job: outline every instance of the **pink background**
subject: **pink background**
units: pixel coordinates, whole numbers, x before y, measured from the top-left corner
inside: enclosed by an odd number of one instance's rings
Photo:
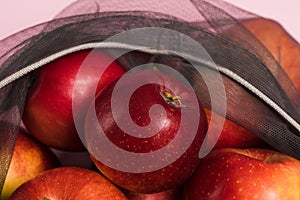
[[[25,0],[27,1],[13,0],[8,1],[4,0],[0,2],[0,14],[1,12],[0,23],[1,27],[0,32],[0,40],[25,28],[50,20],[64,8],[76,0]],[[259,15],[273,19],[281,23],[284,27],[296,40],[300,41],[300,26],[297,20],[300,19],[300,13],[298,10],[298,5],[297,0],[271,1],[269,0],[224,0],[244,9]]]

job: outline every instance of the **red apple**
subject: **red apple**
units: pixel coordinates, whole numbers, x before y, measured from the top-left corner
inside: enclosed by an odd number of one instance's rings
[[[108,87],[98,94],[87,115],[85,132],[88,149],[95,164],[102,173],[116,184],[128,190],[140,193],[153,193],[158,192],[176,187],[183,183],[192,173],[196,167],[199,161],[198,154],[205,135],[207,130],[207,122],[205,113],[193,90],[182,82],[161,72],[152,70],[143,70],[137,72],[127,73],[116,82]]]
[[[86,111],[90,102],[87,102],[87,97],[91,95],[91,87],[98,84],[97,91],[101,90],[116,79],[120,77],[125,72],[123,68],[115,62],[106,54],[99,50],[84,50],[60,58],[42,67],[33,75],[36,80],[29,93],[25,105],[23,119],[24,123],[33,136],[43,143],[51,147],[62,150],[71,151],[79,151],[85,149],[78,135],[74,124],[72,110],[72,99],[75,80],[78,85],[76,89],[77,106],[78,106],[77,114],[85,116]],[[76,79],[79,70],[83,62],[90,67],[85,69],[84,76]],[[106,69],[100,78],[97,71]],[[108,66],[102,63],[113,62]],[[83,122],[85,117],[82,117]]]
[[[16,142],[11,162],[8,170],[3,189],[1,195],[1,200],[8,199],[12,192],[23,183],[33,178],[42,172],[56,167],[61,166],[56,156],[46,147],[38,142],[33,138],[24,132],[24,130],[20,129]]]
[[[138,193],[130,192],[125,193],[125,194],[128,199],[129,200],[182,200],[182,194],[180,189],[176,188],[177,189],[173,189],[164,191],[158,193],[148,194],[142,194]]]
[[[127,199],[123,193],[119,189],[106,179],[98,173],[87,169],[74,167],[63,167],[49,170],[26,182],[19,187],[11,196],[10,200],[22,200],[26,199],[35,200],[66,200],[64,199],[81,200],[125,200]]]
[[[223,148],[227,147],[236,148],[240,148],[261,147],[268,147],[268,145],[261,139],[253,133],[238,125],[232,121],[228,119],[224,119],[224,124],[222,124],[222,130],[220,135],[217,139],[217,143],[215,144],[214,148]],[[217,124],[223,120],[218,120],[224,117],[215,113],[214,117],[218,118],[217,120],[213,121],[211,121],[211,113],[212,111],[208,109],[205,109],[206,114],[209,126],[212,130],[211,134],[219,130],[214,131],[216,126],[217,127],[221,126],[221,124]],[[215,137],[211,137],[211,139],[215,140]],[[212,144],[216,141],[211,141]]]
[[[185,200],[216,200],[249,199],[265,200],[278,199],[291,200],[300,199],[300,161],[287,155],[271,150],[254,148],[250,149],[244,149],[224,148],[214,150],[206,157],[202,159],[197,170],[185,186],[184,193]]]

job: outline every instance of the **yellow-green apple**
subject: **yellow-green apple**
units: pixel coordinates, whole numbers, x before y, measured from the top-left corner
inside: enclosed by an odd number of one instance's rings
[[[131,192],[125,192],[125,194],[128,199],[129,200],[182,200],[182,193],[181,188],[176,188],[174,189],[168,190],[157,193],[148,194],[144,194]]]
[[[28,94],[24,108],[23,121],[28,130],[40,141],[50,147],[67,151],[77,151],[84,150],[84,146],[78,135],[73,119],[72,106],[72,96],[76,93],[76,98],[77,114],[82,116],[82,121],[84,121],[84,117],[87,109],[90,104],[86,98],[91,95],[93,86],[98,85],[97,90],[100,91],[110,83],[125,73],[124,69],[109,56],[101,50],[84,50],[61,57],[37,70],[33,75],[34,83]],[[89,67],[85,68],[84,76],[76,77],[83,63]],[[105,70],[101,77],[97,76],[99,70]],[[108,67],[103,63],[111,63]],[[76,91],[74,89],[74,84],[76,84]]]
[[[155,193],[176,187],[182,184],[194,171],[199,161],[198,154],[207,130],[207,122],[204,110],[193,90],[185,84],[174,77],[165,74],[160,71],[150,70],[142,70],[137,72],[127,73],[116,82],[110,85],[97,95],[88,112],[86,120],[85,133],[88,150],[90,152],[92,160],[100,171],[113,182],[122,187],[131,191],[141,193]]]
[[[88,169],[76,167],[61,167],[55,169],[49,170],[22,184],[11,196],[10,200],[22,200],[26,199],[35,200],[63,200],[67,199],[78,200],[125,200],[127,199],[123,193],[114,185],[109,181],[97,172]]]
[[[22,129],[20,129],[15,145],[14,151],[13,153],[11,162],[8,170],[3,189],[1,195],[1,200],[8,199],[12,192],[19,186],[23,183],[36,176],[40,173],[47,170],[60,166],[60,164],[57,158],[54,153],[50,151],[47,147],[41,144],[29,135]]]
[[[223,200],[242,199],[273,200],[278,199],[291,200],[300,199],[300,161],[287,155],[271,150],[255,148],[244,149],[226,148],[221,148],[212,151],[209,155],[202,159],[197,170],[186,184],[184,190],[184,200]]]

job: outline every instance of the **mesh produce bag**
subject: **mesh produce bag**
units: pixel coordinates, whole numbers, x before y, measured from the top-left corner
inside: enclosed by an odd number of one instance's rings
[[[229,119],[255,134],[276,149],[282,152],[300,159],[300,101],[298,92],[280,65],[256,37],[249,32],[239,21],[259,17],[221,1],[204,0],[164,1],[154,0],[150,1],[130,0],[97,0],[93,1],[79,0],[65,9],[53,20],[25,30],[0,41],[0,119],[1,123],[0,140],[0,189],[2,188],[10,162],[22,115],[26,95],[32,81],[31,72],[60,57],[83,49],[100,48],[110,52],[127,70],[131,70],[136,66],[150,62],[170,65],[186,78],[194,89],[199,99],[204,106]],[[147,54],[147,60],[133,54],[126,54],[130,52]],[[200,55],[198,46],[202,47]],[[226,34],[234,28],[234,32]],[[132,38],[132,34],[137,37]]]

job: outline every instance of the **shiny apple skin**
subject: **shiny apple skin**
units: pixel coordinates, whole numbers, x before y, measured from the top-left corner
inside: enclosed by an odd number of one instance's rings
[[[26,182],[19,187],[11,196],[10,200],[22,200],[26,199],[35,200],[65,200],[67,199],[78,200],[127,200],[124,194],[114,185],[108,180],[104,177],[98,173],[94,171],[82,168],[74,167],[61,167],[55,169],[49,170]]]
[[[100,171],[113,182],[122,187],[133,192],[144,193],[155,193],[174,188],[180,185],[192,174],[199,162],[198,154],[207,130],[207,121],[203,107],[196,97],[196,105],[182,105],[178,107],[171,105],[163,98],[162,93],[169,90],[174,91],[173,96],[180,96],[182,101],[190,99],[194,91],[192,89],[176,79],[160,72],[155,72],[163,79],[162,83],[169,83],[172,87],[165,90],[165,85],[152,83],[144,85],[135,90],[130,99],[128,108],[125,104],[118,108],[119,113],[116,117],[120,119],[124,119],[125,109],[129,109],[130,116],[133,122],[141,126],[145,126],[150,123],[154,123],[153,129],[159,128],[159,132],[153,136],[144,138],[139,136],[134,137],[124,132],[115,121],[112,112],[111,103],[115,82],[98,94],[87,115],[85,132],[88,149],[91,155],[92,160]],[[191,124],[197,124],[195,136],[185,152],[174,161],[159,169],[145,172],[127,172],[110,167],[103,163],[95,156],[98,152],[104,150],[100,142],[96,139],[100,129],[95,128],[97,125],[101,126],[104,133],[115,146],[125,151],[133,152],[138,154],[147,153],[159,150],[167,145],[176,137],[180,137],[181,144],[185,142],[186,138],[191,137]],[[165,111],[167,117],[162,121],[160,117],[161,113],[154,113],[152,121],[149,116],[149,109],[156,104],[161,105]],[[188,114],[188,123],[184,123],[180,116],[183,108]],[[143,79],[143,76],[147,74],[147,70],[132,75],[134,79]],[[133,84],[129,81],[123,84],[119,91],[127,91],[128,84]],[[97,117],[97,121],[91,118],[94,104]],[[200,118],[195,117],[195,112],[193,107],[198,106]],[[179,147],[175,146],[171,151],[178,151]],[[122,92],[118,96],[122,100]],[[179,133],[179,125],[183,127]]]
[[[23,121],[28,130],[41,142],[50,147],[66,151],[83,151],[85,148],[78,134],[73,120],[72,105],[72,99],[75,80],[78,84],[77,88],[81,89],[76,94],[78,104],[80,112],[83,121],[87,109],[90,102],[87,102],[86,97],[90,95],[92,86],[98,83],[98,92],[125,73],[123,68],[105,53],[99,50],[84,50],[67,55],[56,60],[42,67],[33,74],[35,81],[28,94],[24,108]],[[90,67],[85,70],[85,76],[80,80],[76,79],[77,74],[83,62],[87,62]],[[104,72],[101,78],[97,76],[97,70],[106,67],[108,68]],[[104,60],[108,60],[113,63],[107,67],[102,64]]]
[[[300,161],[292,157],[272,150],[256,148],[243,149],[227,148],[213,150],[206,158],[202,159],[197,170],[189,181],[186,183],[184,191],[184,200],[216,200],[249,199],[265,200],[278,199],[291,200],[300,199]]]
[[[24,129],[20,128],[15,145],[12,157],[3,188],[1,194],[1,200],[5,200],[9,198],[9,197],[13,192],[18,187],[25,182],[33,178],[44,171],[58,167],[61,165],[58,159],[54,153],[48,148],[39,142],[34,138],[27,133]]]

